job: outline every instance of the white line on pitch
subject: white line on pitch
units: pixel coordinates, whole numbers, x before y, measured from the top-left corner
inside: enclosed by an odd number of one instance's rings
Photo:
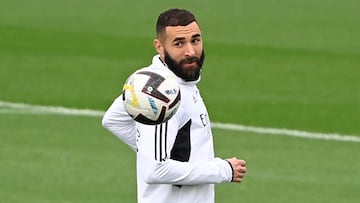
[[[220,123],[216,122],[212,122],[212,127],[215,128],[227,130],[247,132],[262,134],[278,135],[282,135],[294,137],[299,137],[313,139],[331,140],[349,142],[360,142],[360,136],[354,135],[349,135],[333,133],[325,133],[311,132],[296,130],[285,129],[269,128],[251,126],[247,126],[238,124]],[[51,106],[33,105],[29,104],[8,102],[0,100],[0,114],[59,114],[64,115],[85,116],[102,117],[105,112],[103,111],[87,109],[82,109],[59,107]]]
[[[212,127],[222,129],[237,131],[249,132],[263,134],[278,135],[282,135],[294,137],[298,137],[314,139],[331,140],[341,141],[352,142],[360,142],[360,137],[355,135],[349,135],[334,133],[325,133],[311,132],[296,130],[285,129],[269,128],[258,127],[241,125],[239,124],[214,123],[213,124],[212,122]]]
[[[61,107],[47,106],[35,105],[20,103],[16,103],[1,101],[0,99],[0,112],[17,113],[39,114],[61,114],[66,115],[87,116],[92,116],[99,117],[104,115],[103,111],[92,110],[88,109],[83,109],[69,108]]]

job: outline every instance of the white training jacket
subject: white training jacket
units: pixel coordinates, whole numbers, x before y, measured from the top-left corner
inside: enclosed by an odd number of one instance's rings
[[[114,134],[133,149],[137,155],[137,183],[138,203],[214,203],[214,184],[218,183],[231,182],[233,173],[231,167],[228,162],[222,159],[214,157],[213,140],[211,128],[208,113],[202,98],[196,85],[199,80],[192,82],[186,82],[179,78],[181,97],[181,103],[179,108],[175,115],[167,122],[159,125],[146,125],[136,122],[125,112],[121,95],[116,99],[104,115],[102,122],[103,126]],[[153,59],[152,64],[144,69],[165,69],[169,70],[166,65],[161,60],[157,54]]]

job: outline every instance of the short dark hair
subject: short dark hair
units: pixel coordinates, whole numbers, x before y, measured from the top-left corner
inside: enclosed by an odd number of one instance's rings
[[[156,28],[156,33],[158,37],[164,33],[167,26],[185,26],[193,22],[197,22],[197,21],[195,17],[190,11],[184,9],[180,9],[174,8],[173,9],[169,9],[160,14],[157,21]]]

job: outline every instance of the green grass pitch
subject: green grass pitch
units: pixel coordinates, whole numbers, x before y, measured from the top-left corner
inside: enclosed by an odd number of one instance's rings
[[[136,69],[149,64],[155,51],[152,44],[155,33],[155,21],[160,12],[171,7],[181,7],[191,9],[199,20],[204,38],[206,57],[202,80],[199,85],[202,94],[207,103],[212,121],[266,127],[295,129],[314,132],[348,134],[360,137],[360,70],[360,19],[358,0],[297,0],[287,1],[283,0],[205,1],[195,0],[188,3],[183,1],[134,1],[66,0],[62,1],[44,0],[33,1],[13,0],[0,2],[0,101],[85,109],[105,110],[120,92],[125,78]],[[27,203],[136,202],[135,154],[101,126],[101,117],[29,114],[8,112],[0,107],[0,203]],[[307,139],[214,129],[215,153],[221,157],[236,156],[247,160],[249,173],[242,184],[224,184],[216,186],[216,202],[235,203],[241,202],[294,203],[303,202],[330,203],[354,203],[359,201],[360,175],[359,143]]]

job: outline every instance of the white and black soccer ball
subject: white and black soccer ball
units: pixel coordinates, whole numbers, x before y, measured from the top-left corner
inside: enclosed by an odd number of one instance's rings
[[[130,116],[135,120],[141,123],[149,125],[155,125],[166,122],[168,120],[175,114],[180,104],[180,99],[181,97],[179,85],[174,74],[166,70],[156,70],[142,69],[129,76],[123,87],[122,97],[125,109]]]

